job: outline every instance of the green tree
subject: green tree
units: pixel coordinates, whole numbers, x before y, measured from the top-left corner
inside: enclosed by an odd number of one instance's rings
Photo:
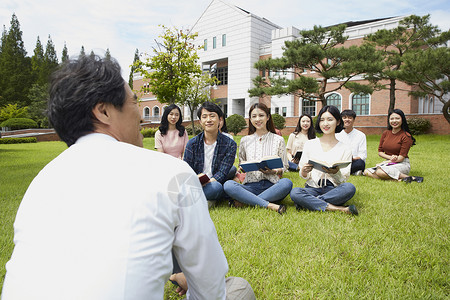
[[[227,129],[235,135],[236,135],[244,129],[247,125],[247,124],[244,117],[240,115],[236,114],[233,114],[226,119],[227,125]]]
[[[6,106],[1,109],[0,110],[0,123],[9,119],[14,118],[28,118],[28,107],[20,107],[19,108],[17,104],[7,104]]]
[[[402,65],[400,71],[399,79],[409,84],[414,85],[418,88],[409,93],[415,96],[421,97],[428,95],[432,95],[441,101],[444,105],[443,110],[443,114],[448,123],[450,123],[450,117],[449,113],[450,105],[450,84],[449,80],[450,74],[450,48],[445,46],[441,47],[431,47],[424,50],[413,51],[404,55]],[[443,36],[447,36],[446,39],[449,40],[450,30],[441,35]]]
[[[37,38],[36,45],[35,47],[33,56],[31,58],[32,74],[33,82],[40,84],[45,84],[46,80],[44,73],[44,50],[40,40],[39,35]]]
[[[50,35],[49,35],[44,55],[45,71],[45,77],[46,81],[44,82],[47,82],[51,74],[57,68],[59,63],[54,45]]]
[[[141,64],[139,52],[137,48],[136,48],[134,56],[133,63],[131,66],[130,74],[129,75],[129,79],[128,83],[131,89],[133,89],[133,75],[136,71],[138,67]]]
[[[64,44],[63,51],[62,50],[61,62],[63,63],[65,62],[69,59],[68,50],[65,42]]]
[[[137,71],[141,73],[151,83],[150,90],[157,98],[160,103],[175,103],[180,102],[180,92],[187,89],[193,78],[197,78],[203,73],[198,63],[197,47],[192,43],[197,35],[197,34],[175,28],[172,29],[162,26],[163,32],[159,37],[162,41],[156,41],[157,46],[153,48],[153,56],[146,59],[146,61],[141,63],[137,63]]]
[[[28,97],[31,103],[28,108],[30,117],[42,128],[44,127],[48,127],[49,122],[46,114],[49,96],[48,91],[48,82],[43,85],[35,84],[31,87]]]
[[[286,121],[284,117],[276,113],[274,114],[272,114],[272,118],[275,128],[282,130],[284,127],[285,129],[285,123]]]
[[[327,102],[325,96],[326,94],[344,87],[356,93],[372,93],[372,85],[363,85],[350,80],[357,76],[363,76],[368,72],[378,72],[382,67],[381,55],[377,54],[374,47],[367,44],[359,46],[344,47],[343,44],[347,41],[348,37],[344,35],[346,25],[340,25],[329,28],[316,26],[311,30],[300,31],[300,38],[292,41],[285,41],[284,51],[281,58],[259,60],[254,67],[264,72],[269,71],[269,80],[262,76],[257,76],[253,81],[255,87],[249,90],[250,96],[279,95],[292,94],[311,101],[319,101],[325,106]],[[339,84],[332,90],[328,84],[331,79]],[[305,75],[306,70],[314,71],[317,75]],[[293,79],[287,79],[283,74],[294,74]]]
[[[211,99],[210,87],[218,82],[214,76],[212,79],[208,73],[204,73],[203,75],[197,76],[192,77],[189,83],[186,87],[179,89],[178,93],[178,97],[177,104],[188,107],[190,112],[191,125],[194,133],[195,132],[194,117],[195,112],[198,107],[202,104],[207,101],[214,101],[214,99]]]
[[[388,111],[392,111],[395,107],[396,95],[396,91],[399,90],[396,85],[400,75],[400,71],[405,55],[412,52],[431,46],[435,41],[434,37],[440,33],[439,29],[429,23],[430,15],[422,16],[411,15],[400,21],[398,27],[391,29],[382,29],[372,34],[368,35],[365,39],[366,43],[377,47],[378,51],[383,57],[385,62],[385,66],[381,72],[371,74],[370,78],[372,82],[376,83],[376,89],[388,89],[390,92],[390,101]]]
[[[22,32],[20,29],[20,24],[15,14],[13,14],[12,17],[9,30],[7,34],[2,36],[2,43],[0,61],[0,106],[10,103],[17,103],[23,106],[27,106],[28,104],[27,94],[32,82],[31,69],[31,58],[26,56],[27,52],[26,52],[22,38]]]

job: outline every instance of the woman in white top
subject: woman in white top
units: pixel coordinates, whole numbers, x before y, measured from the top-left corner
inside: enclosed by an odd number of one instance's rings
[[[298,166],[302,153],[304,145],[307,140],[314,139],[316,138],[315,129],[314,129],[312,117],[304,113],[299,119],[296,128],[294,132],[289,135],[288,141],[286,146],[288,161],[289,159],[289,170],[295,171],[299,170]],[[300,156],[295,154],[300,151]]]
[[[165,107],[163,115],[161,119],[161,124],[158,131],[155,134],[155,148],[160,152],[166,153],[180,159],[182,158],[186,145],[188,141],[188,136],[184,126],[182,124],[182,119],[181,110],[176,104],[172,104],[166,107]]]
[[[342,169],[338,167],[321,170],[313,169],[313,165],[308,163],[310,159],[317,160],[332,164],[338,161],[346,161],[351,162],[352,158],[352,153],[349,147],[336,139],[335,134],[343,130],[343,122],[338,109],[333,106],[325,106],[319,112],[316,125],[316,131],[324,134],[320,138],[307,141],[304,147],[302,156],[300,160],[300,176],[307,180],[304,188],[293,188],[290,194],[291,198],[298,209],[303,208],[316,211],[341,211],[350,214],[359,214],[354,204],[347,207],[341,206],[352,198],[356,191],[355,185],[345,182],[350,177],[350,164]]]
[[[288,160],[286,154],[285,143],[283,137],[276,135],[275,130],[269,108],[264,103],[256,103],[250,107],[249,114],[249,134],[241,139],[239,151],[239,159],[240,163],[246,161],[259,160],[264,157],[269,156],[277,156],[282,159],[284,167],[279,169],[260,169],[259,171],[247,172],[242,185],[232,180],[228,180],[224,185],[224,190],[229,196],[238,201],[246,204],[268,208],[282,214],[286,211],[286,206],[274,203],[282,200],[288,195],[292,188],[292,182],[286,178],[279,179],[283,173],[288,167]]]

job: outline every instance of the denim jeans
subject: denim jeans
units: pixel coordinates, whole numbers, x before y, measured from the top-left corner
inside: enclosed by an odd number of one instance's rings
[[[240,184],[232,180],[229,180],[224,183],[224,192],[239,202],[255,206],[267,207],[270,202],[276,202],[285,198],[291,190],[293,185],[291,181],[286,178],[282,178],[275,184],[267,180],[263,180],[258,182]]]
[[[334,205],[341,206],[345,203],[352,198],[356,191],[355,186],[351,183],[343,183],[340,185],[335,187],[327,180],[327,185],[323,187],[319,188],[315,188],[307,186],[304,188],[293,188],[290,194],[291,198],[295,204],[306,209],[315,211],[316,210],[324,211],[329,203]]]
[[[365,163],[364,160],[360,159],[353,161],[351,165],[351,174],[353,174],[358,171],[364,171],[365,167]]]
[[[210,201],[214,201],[219,200],[224,196],[223,194],[224,192],[223,187],[221,183],[217,181],[212,181],[203,186],[203,191],[207,200]]]
[[[295,162],[289,161],[288,162],[289,166],[289,170],[292,171],[298,171],[297,168],[299,167],[298,164],[293,163]]]

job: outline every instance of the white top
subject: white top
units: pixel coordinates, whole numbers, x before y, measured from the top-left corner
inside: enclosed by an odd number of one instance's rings
[[[117,141],[108,135],[90,134],[81,138],[46,166],[34,179],[21,202],[14,225],[15,234],[14,238],[15,248],[10,261],[6,265],[7,270],[2,295],[2,300],[19,299],[81,299],[85,300],[136,299],[163,299],[164,287],[172,271],[172,249],[187,278],[191,299],[225,299],[225,276],[228,266],[207,208],[207,203],[196,175],[186,163],[171,156]]]
[[[264,157],[269,156],[277,156],[281,158],[284,166],[283,171],[286,171],[289,165],[286,153],[284,138],[274,133],[269,132],[262,136],[258,136],[256,133],[243,137],[240,142],[239,155],[239,162],[259,160]],[[279,180],[279,177],[274,174],[269,175],[258,171],[254,171],[252,172],[247,172],[243,183],[258,182],[262,180],[268,180],[276,184]]]
[[[299,164],[300,168],[299,175],[308,181],[305,183],[312,187],[320,187],[321,185],[319,181],[322,179],[326,180],[330,180],[333,184],[335,186],[339,185],[344,182],[349,178],[351,165],[350,164],[346,167],[341,169],[335,174],[330,174],[314,169],[304,178],[301,174],[301,168],[308,163],[309,159],[312,159],[326,162],[330,164],[340,161],[351,161],[352,156],[350,148],[340,141],[331,149],[327,152],[323,151],[319,138],[308,140],[305,144]]]
[[[214,155],[214,153],[217,143],[217,141],[210,145],[209,145],[204,142],[204,168],[203,173],[205,174],[210,178],[214,177],[213,176],[212,169],[212,163]]]
[[[366,161],[367,155],[367,148],[366,135],[362,132],[354,128],[353,129],[350,133],[347,134],[343,129],[340,133],[336,133],[336,138],[344,143],[348,144],[352,151],[353,158],[354,157],[359,157],[364,161]]]
[[[307,140],[308,142],[308,136],[300,132],[297,135],[293,133],[290,134],[288,140],[286,147],[287,151],[287,156],[289,160],[292,160],[297,151],[303,151],[304,145]]]

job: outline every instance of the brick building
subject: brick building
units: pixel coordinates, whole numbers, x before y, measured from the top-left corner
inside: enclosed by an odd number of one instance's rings
[[[253,66],[260,59],[282,57],[284,41],[291,41],[299,37],[299,29],[292,27],[283,28],[267,20],[222,0],[213,0],[192,27],[192,31],[198,33],[195,43],[205,47],[199,51],[199,62],[204,70],[209,70],[212,65],[216,64],[217,68],[215,75],[221,82],[216,88],[211,90],[212,97],[216,98],[227,115],[238,114],[247,117],[249,106],[258,101],[265,102],[271,109],[272,113],[278,113],[287,118],[286,127],[283,133],[287,134],[293,131],[300,115],[304,112],[315,116],[321,107],[320,102],[313,102],[291,95],[261,99],[249,97],[248,90],[253,87],[252,79],[260,73]],[[387,112],[389,105],[389,90],[377,91],[370,95],[355,95],[345,88],[327,95],[328,103],[337,106],[342,110],[351,108],[356,111],[358,116],[354,126],[369,134],[379,134],[386,128]],[[438,100],[431,97],[418,98],[407,95],[411,87],[398,81],[397,86],[405,91],[396,91],[396,108],[402,109],[408,117],[417,116],[429,119],[432,123],[431,133],[450,134],[450,126],[442,115],[443,104]],[[374,20],[347,23],[346,35],[350,37],[344,46],[363,43],[363,37],[380,29],[389,29],[397,27],[402,17],[393,17]],[[158,124],[164,105],[158,102],[154,96],[146,91],[148,87],[138,73],[134,76],[134,89],[139,90],[144,86],[144,91],[140,93],[143,119]],[[189,120],[189,113],[186,108],[183,114],[185,120]],[[329,82],[330,89],[338,83]],[[294,76],[291,74],[284,74],[281,76]],[[314,72],[307,71],[312,77]],[[362,77],[354,79],[361,81]]]

